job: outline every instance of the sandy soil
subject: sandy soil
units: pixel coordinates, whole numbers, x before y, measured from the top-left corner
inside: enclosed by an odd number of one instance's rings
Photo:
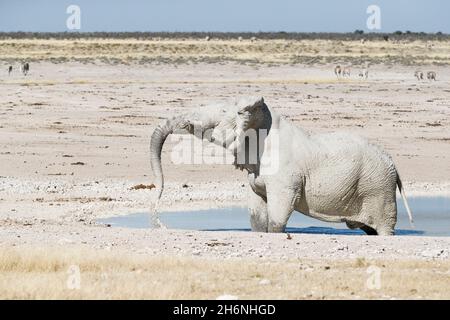
[[[449,131],[450,97],[449,92],[450,68],[438,68],[439,82],[418,82],[412,77],[414,68],[373,66],[370,80],[335,80],[331,66],[302,66],[254,67],[228,63],[222,64],[125,66],[41,63],[33,65],[32,73],[25,78],[17,74],[10,77],[4,76],[0,83],[1,106],[0,125],[1,160],[0,197],[2,204],[2,216],[13,219],[35,217],[47,220],[66,218],[73,221],[81,217],[85,219],[148,210],[152,190],[130,190],[135,184],[152,184],[148,152],[149,138],[154,127],[163,119],[178,113],[201,108],[208,104],[250,94],[263,95],[269,105],[308,131],[314,133],[341,130],[351,131],[366,137],[387,150],[393,157],[405,183],[407,194],[450,194],[450,138]],[[176,165],[171,162],[172,143],[170,138],[162,154],[167,185],[162,207],[173,209],[238,204],[245,200],[246,176],[229,165]]]
[[[145,256],[183,256],[210,259],[238,259],[244,257],[253,261],[302,261],[315,258],[322,261],[314,270],[318,276],[325,271],[321,265],[330,260],[343,262],[342,271],[352,267],[346,264],[351,259],[373,259],[377,261],[401,261],[414,264],[419,260],[425,270],[431,270],[438,264],[450,260],[450,238],[337,236],[295,234],[290,241],[286,235],[228,232],[203,232],[164,230],[130,230],[110,228],[95,223],[96,218],[148,210],[154,189],[132,190],[133,185],[152,183],[148,150],[151,131],[162,119],[178,113],[204,107],[209,103],[247,95],[262,95],[268,104],[310,132],[349,130],[366,137],[387,150],[393,157],[401,174],[408,195],[450,195],[450,68],[446,66],[421,66],[423,70],[437,70],[437,82],[418,81],[412,76],[417,67],[378,64],[371,66],[369,80],[360,80],[354,75],[348,80],[337,80],[332,73],[333,65],[302,65],[298,64],[260,65],[225,62],[220,63],[152,64],[112,64],[70,62],[58,64],[42,62],[31,64],[31,73],[26,78],[16,72],[10,77],[5,73],[0,76],[0,231],[1,248],[31,246],[44,248],[50,246],[76,249],[80,247],[110,252],[126,251]],[[226,165],[175,165],[169,161],[173,144],[169,140],[162,153],[167,185],[162,202],[162,209],[183,210],[245,204],[246,179],[244,174]],[[373,295],[356,295],[360,297],[426,297],[427,292],[409,294],[400,290],[388,295],[380,291]],[[311,297],[337,297],[340,291],[346,296],[354,289],[342,287],[338,281],[325,293]],[[448,271],[434,283],[449,284]],[[3,289],[2,297],[18,297]],[[448,297],[443,290],[431,297]],[[278,292],[271,297],[287,297]],[[245,297],[260,297],[250,293]]]

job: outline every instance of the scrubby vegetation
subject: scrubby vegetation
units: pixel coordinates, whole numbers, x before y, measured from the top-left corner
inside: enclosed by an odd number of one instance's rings
[[[441,32],[431,33],[404,31],[397,31],[393,33],[366,33],[362,30],[356,30],[352,33],[314,33],[292,32],[259,32],[255,33],[249,32],[62,32],[58,33],[38,32],[0,32],[0,39],[99,39],[133,39],[150,40],[155,38],[170,39],[204,39],[208,37],[211,39],[230,40],[239,38],[246,39],[250,39],[254,38],[266,40],[276,39],[283,40],[312,40],[316,39],[323,40],[359,40],[363,39],[370,40],[383,40],[387,39],[396,40],[450,40],[450,35]]]

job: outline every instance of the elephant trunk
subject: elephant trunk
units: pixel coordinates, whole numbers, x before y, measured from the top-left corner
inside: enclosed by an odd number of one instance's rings
[[[174,132],[174,130],[185,128],[187,124],[185,120],[180,117],[176,118],[170,119],[156,127],[152,134],[151,138],[150,147],[150,155],[151,165],[152,171],[156,180],[155,184],[157,192],[157,200],[160,200],[164,187],[164,178],[162,168],[161,160],[161,156],[163,145],[167,137]]]
[[[186,114],[167,120],[163,123],[157,126],[153,132],[151,137],[150,148],[150,152],[151,166],[156,182],[155,184],[157,192],[157,201],[160,199],[164,188],[164,179],[161,161],[161,156],[163,145],[167,137],[174,132],[188,134],[195,134],[199,132],[203,135],[206,130],[216,128],[220,122],[226,122],[222,126],[226,129],[231,117],[226,118],[224,112],[220,109],[199,114],[195,113],[191,114]]]

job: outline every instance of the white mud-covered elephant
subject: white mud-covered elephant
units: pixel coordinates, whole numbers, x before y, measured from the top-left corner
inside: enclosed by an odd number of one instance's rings
[[[412,219],[398,172],[390,156],[379,148],[371,144],[367,140],[349,133],[333,133],[310,135],[289,120],[279,115],[266,105],[262,97],[244,99],[228,105],[205,108],[195,113],[178,116],[166,121],[155,129],[151,138],[151,163],[157,186],[157,198],[160,199],[163,189],[163,176],[161,162],[161,151],[166,138],[171,133],[202,133],[211,141],[232,151],[236,156],[235,166],[247,172],[251,191],[249,195],[249,208],[252,230],[262,232],[283,232],[292,213],[295,210],[312,217],[329,222],[345,222],[350,229],[359,228],[371,235],[393,235],[397,219],[396,188],[398,187],[404,201],[411,223]]]

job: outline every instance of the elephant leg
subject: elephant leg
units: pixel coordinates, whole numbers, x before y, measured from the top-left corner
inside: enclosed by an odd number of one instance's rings
[[[360,228],[369,235],[380,235],[384,236],[389,235],[393,235],[397,217],[397,211],[395,193],[386,199],[386,195],[371,198],[365,200],[360,216],[364,217],[364,220],[360,221],[364,224]]]
[[[345,221],[348,228],[351,229],[355,229],[360,228],[365,225],[362,225],[364,224],[354,221],[347,221],[349,220]]]
[[[281,188],[277,188],[277,191],[271,193],[269,188],[268,191],[268,198],[267,202],[268,210],[268,232],[284,232],[288,221],[294,209],[294,203],[295,195],[293,191]]]
[[[383,217],[381,222],[379,222],[377,228],[376,228],[378,235],[383,236],[389,236],[394,235],[395,231],[395,227],[397,220],[397,207],[395,191],[394,191],[392,196],[390,197],[390,201],[385,201],[383,208]]]
[[[251,189],[248,193],[248,206],[249,210],[251,227],[252,231],[259,232],[268,232],[268,218],[267,205],[266,200],[261,197],[255,193]]]
[[[364,225],[359,228],[364,231],[367,235],[378,235],[378,232],[374,229],[368,226]]]
[[[373,228],[362,223],[353,221],[346,221],[346,224],[349,229],[356,229],[358,228],[362,230],[368,235],[378,235],[377,231]]]

